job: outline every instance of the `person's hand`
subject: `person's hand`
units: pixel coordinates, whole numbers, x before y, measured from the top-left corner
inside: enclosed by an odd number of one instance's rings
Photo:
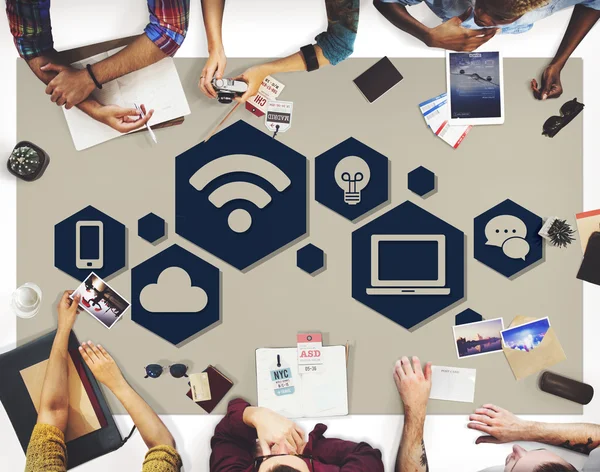
[[[555,65],[549,65],[544,71],[541,78],[541,86],[538,86],[538,81],[534,78],[531,82],[531,87],[534,97],[539,100],[545,100],[548,98],[557,98],[561,96],[563,92],[563,90],[560,78],[561,68]]]
[[[491,39],[500,30],[496,28],[472,29],[463,27],[462,23],[470,17],[473,8],[469,8],[459,16],[450,19],[436,27],[431,29],[426,40],[426,44],[430,47],[434,47],[463,52],[463,51],[470,52],[475,50]]]
[[[69,296],[74,292],[72,291],[65,291],[58,304],[57,311],[58,309],[58,329],[61,330],[71,331],[72,328],[79,312],[78,304],[80,300],[80,295],[77,293],[72,301]]]
[[[248,90],[240,97],[236,97],[235,100],[242,103],[246,102],[250,98],[258,93],[259,88],[263,81],[269,74],[268,68],[264,65],[259,65],[248,68],[242,75],[235,78],[235,80],[240,80],[246,82],[248,85]]]
[[[217,98],[217,94],[212,85],[213,78],[222,79],[227,63],[227,59],[223,49],[220,49],[215,52],[210,52],[201,74],[198,85],[201,91],[209,98]]]
[[[51,95],[51,101],[60,106],[64,105],[67,110],[87,99],[96,86],[87,70],[78,70],[71,67],[58,64],[49,63],[39,68],[45,72],[56,72],[57,74],[48,84],[46,88],[46,94]]]
[[[145,115],[142,119],[135,108],[125,108],[115,105],[105,105],[95,108],[91,114],[94,119],[101,122],[122,133],[126,133],[135,130],[144,126],[152,117],[154,110],[147,112],[145,107],[142,103],[141,108]]]
[[[412,367],[409,358],[405,356],[395,363],[393,376],[405,410],[405,415],[412,414],[425,417],[428,400],[431,388],[431,383],[432,371],[430,362],[426,363],[425,368],[422,369],[421,363],[418,357],[412,357]]]
[[[306,444],[304,431],[296,424],[292,421],[266,408],[256,407],[247,407],[244,412],[244,422],[256,429],[259,441],[259,445],[263,455],[267,455],[271,454],[271,448],[283,442],[289,451],[298,454],[302,453]]]
[[[78,348],[86,364],[97,380],[103,384],[112,391],[126,384],[126,382],[119,368],[113,359],[101,345],[95,345],[89,340],[86,344],[85,342]]]
[[[477,438],[476,444],[489,443],[493,443],[498,444],[520,440],[526,440],[525,434],[531,423],[520,419],[512,413],[500,407],[490,404],[486,404],[481,408],[476,409],[474,414],[469,415],[468,428],[486,433],[486,435]]]

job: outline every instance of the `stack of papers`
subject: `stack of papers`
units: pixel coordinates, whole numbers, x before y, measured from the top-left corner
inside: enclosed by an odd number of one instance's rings
[[[419,104],[420,110],[428,126],[433,133],[455,149],[459,146],[471,129],[472,125],[449,125],[449,108],[447,100],[447,93],[442,94],[425,101]]]

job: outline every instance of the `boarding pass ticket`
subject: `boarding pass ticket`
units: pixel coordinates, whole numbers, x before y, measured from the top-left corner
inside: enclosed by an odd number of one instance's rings
[[[455,149],[460,145],[472,128],[470,125],[449,125],[449,108],[447,98],[447,94],[443,93],[433,98],[419,104],[421,112],[428,126],[434,134]]]

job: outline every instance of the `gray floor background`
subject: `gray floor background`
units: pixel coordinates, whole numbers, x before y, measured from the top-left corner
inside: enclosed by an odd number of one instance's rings
[[[277,77],[287,85],[280,99],[294,101],[293,127],[277,138],[308,157],[311,162],[310,234],[306,239],[244,274],[174,234],[174,157],[202,140],[229,109],[204,97],[196,87],[204,59],[176,59],[176,63],[192,112],[181,126],[157,131],[158,145],[153,145],[146,133],[126,136],[82,152],[76,152],[61,110],[50,102],[42,86],[21,60],[18,65],[17,118],[18,139],[34,141],[49,153],[52,162],[40,182],[18,184],[17,283],[37,282],[45,293],[41,313],[31,320],[18,320],[17,336],[21,345],[56,326],[56,303],[62,290],[76,287],[77,281],[53,267],[53,225],[91,203],[128,227],[128,268],[133,267],[175,242],[222,269],[222,323],[179,349],[132,322],[129,313],[109,332],[84,312],[74,325],[78,338],[103,344],[116,359],[130,382],[159,413],[198,414],[205,413],[186,397],[186,381],[165,376],[155,380],[143,379],[143,367],[149,363],[187,362],[194,373],[213,363],[236,382],[228,397],[241,396],[256,402],[254,350],[259,347],[294,346],[297,331],[322,330],[327,344],[351,343],[349,370],[349,407],[352,414],[390,414],[402,412],[391,374],[394,361],[401,355],[417,355],[436,364],[477,368],[476,405],[490,401],[522,414],[581,414],[582,407],[538,391],[535,376],[516,382],[502,353],[461,360],[457,360],[451,332],[455,314],[470,307],[487,318],[503,317],[506,325],[518,314],[536,317],[549,316],[568,358],[551,370],[575,378],[582,379],[582,284],[574,278],[582,256],[578,243],[563,251],[546,246],[544,263],[511,281],[473,259],[472,235],[473,217],[509,197],[540,215],[566,217],[573,224],[575,213],[582,210],[582,120],[580,116],[552,140],[541,135],[542,123],[573,96],[585,102],[582,91],[582,60],[572,58],[561,75],[566,92],[561,99],[538,103],[530,96],[529,80],[540,75],[545,59],[505,59],[506,122],[503,126],[475,128],[456,151],[429,132],[416,104],[445,91],[445,67],[443,59],[393,59],[405,79],[375,104],[368,104],[350,81],[377,60],[356,58],[315,73],[288,74]],[[408,198],[464,231],[467,237],[467,284],[465,301],[411,333],[351,298],[350,232]],[[391,159],[391,204],[355,225],[314,201],[312,159],[352,135]],[[295,267],[295,251],[310,241],[327,252],[327,270],[313,278]],[[169,238],[156,247],[137,237],[137,219],[152,210],[168,221]],[[437,173],[438,192],[424,201],[407,190],[407,172],[422,164]],[[471,412],[475,405],[431,400],[429,413],[448,414]],[[125,297],[130,297],[130,271],[126,270],[107,280]],[[234,76],[259,59],[229,60],[228,75]],[[238,109],[231,122],[241,118],[264,131],[264,121]],[[113,413],[124,409],[108,394]],[[224,413],[227,403],[223,401],[214,412]]]

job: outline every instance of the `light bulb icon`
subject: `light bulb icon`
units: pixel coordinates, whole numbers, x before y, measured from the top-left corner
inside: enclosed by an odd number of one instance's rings
[[[340,161],[336,166],[334,173],[336,183],[344,191],[344,202],[349,205],[358,205],[361,201],[361,193],[366,187],[370,180],[370,169],[368,165],[362,158],[355,156],[347,156]]]

